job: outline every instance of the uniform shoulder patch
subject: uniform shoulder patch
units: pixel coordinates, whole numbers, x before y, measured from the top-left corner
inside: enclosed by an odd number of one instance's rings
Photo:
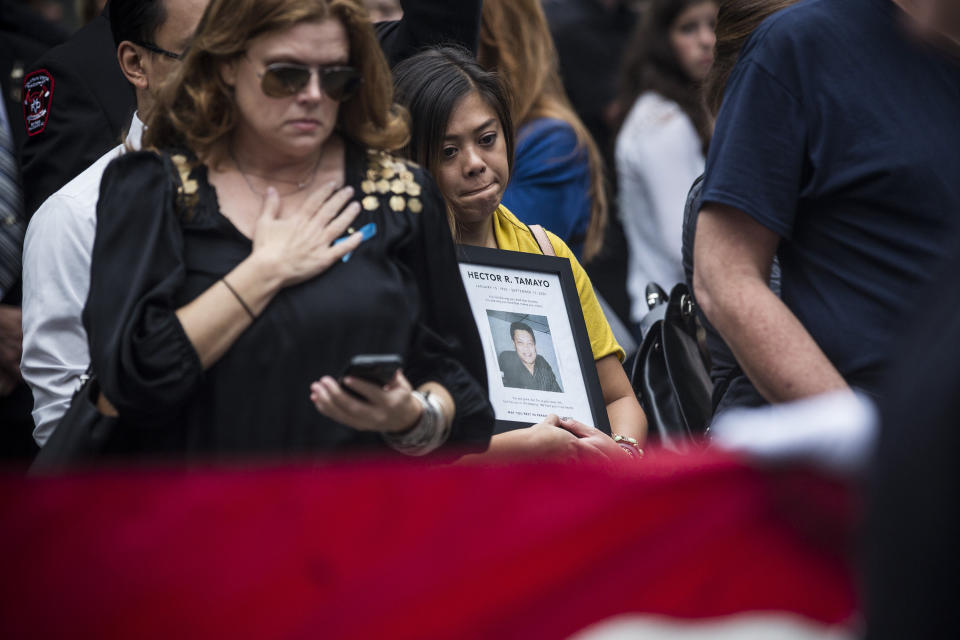
[[[45,69],[40,69],[30,73],[24,77],[22,95],[25,126],[28,136],[34,136],[44,131],[50,114],[54,85],[53,75]]]

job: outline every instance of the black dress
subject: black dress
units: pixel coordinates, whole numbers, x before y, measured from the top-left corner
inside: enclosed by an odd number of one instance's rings
[[[378,433],[356,431],[322,416],[311,403],[309,385],[324,375],[338,376],[352,356],[365,353],[399,353],[405,357],[405,373],[414,386],[434,379],[453,395],[457,409],[448,446],[463,451],[484,451],[492,433],[493,413],[488,401],[482,347],[461,280],[442,198],[429,176],[419,168],[346,143],[346,183],[354,187],[364,207],[352,227],[375,223],[378,231],[345,261],[308,281],[282,290],[218,362],[205,372],[174,311],[194,299],[249,256],[253,244],[222,215],[205,166],[197,165],[181,188],[172,157],[151,152],[128,153],[110,164],[102,178],[89,296],[82,316],[89,336],[92,364],[105,393],[123,419],[110,449],[117,452],[183,456],[294,453],[321,450],[386,449]]]

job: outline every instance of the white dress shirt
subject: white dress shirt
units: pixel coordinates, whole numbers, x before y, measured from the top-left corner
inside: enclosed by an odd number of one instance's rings
[[[32,389],[34,401],[33,418],[35,423],[34,438],[40,446],[44,444],[67,409],[90,360],[87,336],[81,321],[81,314],[89,292],[91,259],[96,229],[96,209],[102,175],[110,162],[130,148],[139,149],[144,126],[135,113],[125,142],[109,151],[45,201],[30,220],[24,241],[22,318],[23,332],[22,375]]]
[[[678,104],[649,90],[639,97],[626,118],[616,141],[616,164],[618,179],[620,215],[629,249],[627,287],[631,302],[631,319],[638,323],[647,312],[645,289],[648,282],[656,282],[669,292],[673,285],[684,280],[681,257],[683,217],[687,194],[696,178],[703,173],[705,161],[700,140],[693,123]]]

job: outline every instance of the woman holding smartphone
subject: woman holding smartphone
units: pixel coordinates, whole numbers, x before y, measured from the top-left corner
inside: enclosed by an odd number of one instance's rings
[[[192,44],[147,126],[144,152],[125,154],[104,174],[88,302],[84,312],[94,371],[121,421],[107,450],[124,454],[182,456],[230,456],[356,450],[428,454],[446,443],[462,451],[485,450],[493,426],[480,347],[457,268],[453,245],[443,226],[445,205],[428,175],[388,153],[407,141],[408,128],[392,104],[390,74],[364,10],[356,0],[213,0],[204,14]],[[383,386],[348,377],[342,382],[363,398],[351,397],[336,379],[353,356],[367,353],[400,354],[407,364]]]

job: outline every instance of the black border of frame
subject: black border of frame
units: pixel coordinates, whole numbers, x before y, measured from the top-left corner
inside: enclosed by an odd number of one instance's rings
[[[464,245],[457,245],[457,251],[459,263],[509,268],[538,273],[556,274],[559,279],[569,324],[571,328],[594,425],[606,434],[611,435],[611,429],[581,306],[569,260],[553,256]],[[495,433],[531,426],[529,423],[497,419]]]

